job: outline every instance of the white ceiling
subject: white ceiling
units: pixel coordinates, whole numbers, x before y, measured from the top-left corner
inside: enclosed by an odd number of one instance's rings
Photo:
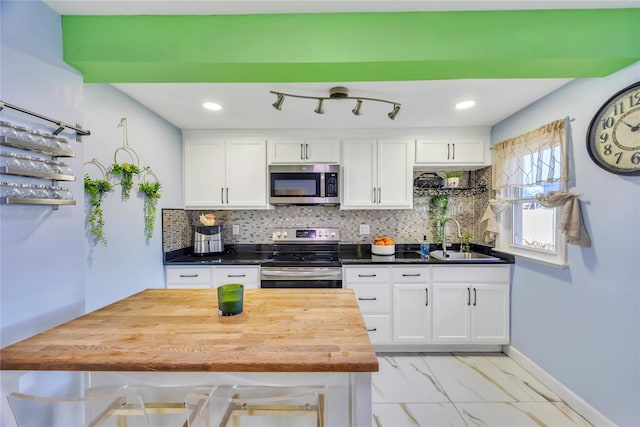
[[[180,129],[254,129],[389,128],[483,126],[491,126],[567,83],[570,79],[486,79],[400,82],[282,83],[246,83],[120,84],[113,85]],[[472,0],[395,0],[355,0],[333,1],[324,0],[242,1],[200,0],[196,1],[152,0],[123,1],[105,0],[44,0],[48,5],[61,15],[190,14],[239,14],[370,11],[403,11],[600,8],[640,7],[640,0],[496,0],[492,1]],[[270,90],[312,96],[328,96],[329,87],[348,86],[351,95],[385,99],[403,104],[401,111],[394,122],[386,117],[391,105],[365,101],[361,117],[350,113],[355,104],[353,100],[330,100],[325,103],[325,115],[314,114],[315,100],[287,98],[279,112],[270,105],[276,100]],[[474,108],[462,111],[455,110],[454,103],[470,98],[477,102]],[[207,100],[223,105],[223,111],[211,112],[203,109],[201,105]]]

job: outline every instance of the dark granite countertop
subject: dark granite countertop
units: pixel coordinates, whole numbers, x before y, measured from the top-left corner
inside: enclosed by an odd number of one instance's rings
[[[508,255],[494,252],[488,247],[473,244],[471,250],[500,258],[497,260],[471,261],[467,260],[453,261],[443,261],[421,255],[418,250],[420,245],[414,244],[396,244],[396,254],[388,256],[371,255],[369,244],[340,244],[340,258],[343,265],[393,264],[440,265],[446,264],[465,265],[473,264],[477,265],[492,264],[514,264],[514,258]],[[187,248],[170,252],[164,254],[164,265],[258,265],[272,259],[272,249],[270,244],[239,244],[237,245],[225,245],[225,253],[203,256],[196,256],[192,254],[192,248]],[[459,251],[459,245],[454,244],[450,251]],[[437,249],[432,244],[432,250]]]

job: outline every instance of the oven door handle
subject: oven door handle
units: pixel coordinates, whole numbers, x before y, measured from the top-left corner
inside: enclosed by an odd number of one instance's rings
[[[293,277],[297,276],[298,277],[302,276],[307,277],[324,277],[341,275],[341,270],[335,271],[300,271],[278,270],[262,270],[261,272],[262,276],[274,276]]]

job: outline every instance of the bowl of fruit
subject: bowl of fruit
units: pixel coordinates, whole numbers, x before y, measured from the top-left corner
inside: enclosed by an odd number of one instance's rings
[[[374,242],[371,246],[371,253],[375,255],[395,255],[395,243],[393,239],[387,236],[374,236]]]

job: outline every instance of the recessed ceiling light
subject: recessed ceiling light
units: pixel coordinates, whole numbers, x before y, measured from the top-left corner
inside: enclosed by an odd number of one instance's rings
[[[471,100],[467,100],[457,103],[455,106],[456,109],[467,109],[472,107],[475,105],[475,101]]]
[[[218,111],[222,109],[222,106],[216,103],[210,102],[204,102],[203,105],[204,108],[213,111]]]

